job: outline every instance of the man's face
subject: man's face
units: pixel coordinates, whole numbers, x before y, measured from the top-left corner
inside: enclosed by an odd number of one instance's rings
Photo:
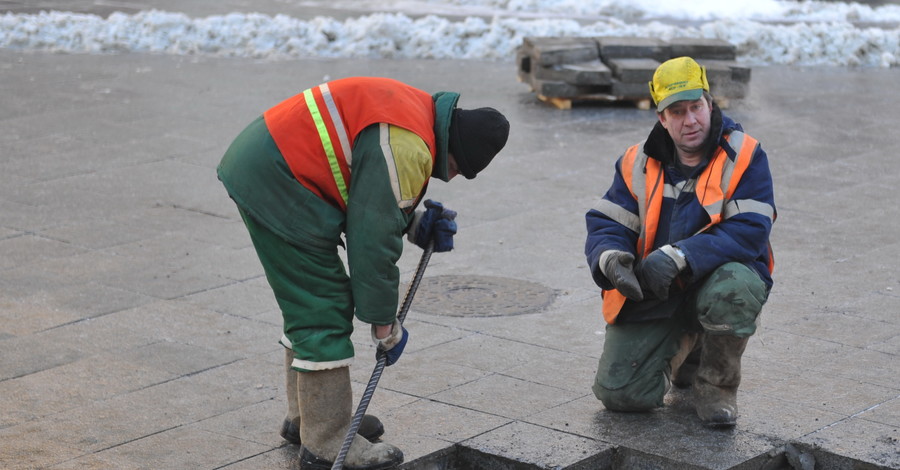
[[[702,146],[710,130],[711,109],[705,97],[691,101],[679,101],[671,105],[658,115],[660,122],[667,130],[682,156],[697,156],[703,150]]]

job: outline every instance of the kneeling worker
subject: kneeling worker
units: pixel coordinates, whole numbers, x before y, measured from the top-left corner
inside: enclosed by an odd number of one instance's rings
[[[772,180],[766,155],[757,141],[720,110],[711,97],[704,67],[687,56],[661,63],[650,82],[650,91],[657,107],[657,121],[646,140],[629,148],[616,163],[613,183],[597,205],[586,214],[587,235],[585,253],[595,282],[603,289],[602,309],[607,328],[593,391],[608,410],[643,411],[662,406],[671,384],[692,386],[696,412],[703,423],[711,427],[732,427],[737,419],[737,391],[741,377],[741,358],[750,336],[756,332],[758,317],[771,289],[773,261],[769,243],[770,231],[776,216]]]

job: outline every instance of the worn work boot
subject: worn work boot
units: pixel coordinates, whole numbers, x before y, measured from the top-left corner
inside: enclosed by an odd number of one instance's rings
[[[700,344],[700,333],[685,333],[680,339],[678,352],[670,361],[671,377],[671,381],[677,388],[688,388],[693,382],[699,360]]]
[[[297,386],[299,372],[292,370],[293,350],[285,348],[285,361],[286,391],[288,407],[287,415],[282,424],[280,435],[287,441],[296,445],[301,445],[300,430],[300,415]],[[357,432],[372,443],[384,434],[384,426],[376,416],[364,415]]]
[[[737,404],[737,391],[741,378],[741,358],[749,339],[726,335],[715,335],[703,334],[700,362],[693,385],[694,398],[697,414],[705,425],[711,427],[731,427],[735,425],[738,413]]]
[[[300,468],[304,470],[315,469],[330,469],[340,450],[351,422],[352,393],[348,366],[335,369],[298,373],[298,393],[301,416],[301,437],[303,444],[300,459]],[[403,454],[398,448],[386,443],[371,443],[357,433],[354,438],[344,461],[344,468],[350,470],[381,470],[395,467],[403,462]]]

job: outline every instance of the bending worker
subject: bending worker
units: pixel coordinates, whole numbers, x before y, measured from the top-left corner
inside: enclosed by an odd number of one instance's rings
[[[644,142],[631,146],[616,163],[613,183],[598,204],[586,214],[587,237],[585,251],[594,281],[603,289],[602,311],[608,327],[592,391],[608,410],[642,411],[660,407],[671,384],[693,387],[694,406],[701,421],[711,427],[732,427],[736,422],[741,358],[773,283],[771,276],[773,261],[768,238],[776,216],[772,181],[766,154],[755,139],[743,132],[742,127],[723,114],[710,95],[705,68],[687,56],[661,63],[649,84],[659,119]]]
[[[341,447],[351,421],[352,396],[349,367],[355,354],[351,338],[354,317],[370,325],[375,346],[386,351],[388,366],[398,359],[409,334],[397,321],[399,270],[396,264],[402,253],[404,234],[423,248],[433,239],[435,252],[450,250],[456,229],[455,213],[434,202],[425,201],[426,211],[416,211],[431,177],[447,182],[459,174],[472,180],[506,144],[510,125],[504,116],[493,108],[457,109],[458,93],[446,92],[430,94],[395,80],[384,78],[355,77],[331,81],[306,90],[269,109],[245,128],[230,146],[218,167],[218,176],[237,205],[283,316],[283,334],[288,410],[280,435],[301,447],[301,468],[330,468]],[[380,420],[366,415],[344,461],[347,469],[379,469],[392,467],[404,461],[402,451],[387,443],[375,442],[384,431]],[[345,247],[349,276],[338,253],[338,246]]]

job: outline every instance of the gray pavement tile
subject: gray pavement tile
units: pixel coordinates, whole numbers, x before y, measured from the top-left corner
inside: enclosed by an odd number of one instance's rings
[[[175,378],[188,375],[220,366],[242,358],[242,354],[237,351],[212,350],[197,346],[169,341],[160,341],[146,345],[121,351],[117,357],[121,360],[133,364],[139,364],[143,367],[164,371],[171,378]]]
[[[409,394],[393,391],[390,385],[393,380],[385,376],[379,386],[375,391],[367,413],[372,414],[380,418],[387,428],[394,430],[402,428],[404,424],[393,419],[392,414],[398,410],[419,400],[419,398]],[[351,368],[351,374],[353,393],[353,411],[355,412],[372,372],[372,368],[366,367],[359,369],[355,375]],[[282,412],[279,419],[283,419],[284,412]],[[364,368],[366,374],[362,373]]]
[[[879,322],[865,321],[858,316],[843,312],[819,310],[792,316],[776,315],[766,316],[766,326],[799,335],[816,338],[859,348],[879,343],[896,336],[896,332],[884,327]]]
[[[270,447],[245,440],[207,431],[196,426],[188,425],[147,436],[100,452],[99,455],[114,462],[126,461],[134,463],[143,468],[215,468],[226,465],[249,455],[255,455],[268,451]]]
[[[263,468],[298,468],[299,464],[299,448],[292,446],[285,446],[243,459],[222,467],[223,470],[257,470]]]
[[[31,234],[24,234],[20,236],[0,240],[0,271],[31,264],[44,259],[65,257],[74,255],[84,251],[84,250],[69,244]]]
[[[853,348],[836,343],[794,334],[767,327],[762,327],[757,330],[753,347],[748,346],[745,352],[744,357],[758,360],[762,362],[774,363],[780,367],[786,366],[803,370],[816,369],[822,364],[832,361]]]
[[[802,437],[797,441],[812,447],[817,467],[828,468],[861,468],[866,464],[875,468],[895,469],[900,467],[900,432],[896,426],[888,426],[852,417],[813,433]]]
[[[134,216],[140,218],[142,225],[167,233],[178,234],[189,237],[194,240],[214,245],[235,249],[235,250],[251,247],[252,243],[236,209],[233,205],[227,213],[217,213],[207,212],[175,204],[154,203],[151,207],[142,207],[135,210]],[[201,225],[196,223],[198,218],[204,221]],[[262,269],[260,264],[260,274]]]
[[[89,322],[99,327],[83,326],[84,334],[94,337],[100,337],[121,335],[124,342],[133,339],[138,344],[148,344],[162,340],[197,346],[216,351],[222,351],[227,354],[240,353],[244,357],[267,353],[277,349],[277,341],[280,337],[280,330],[259,322],[241,317],[195,308],[185,303],[160,301],[104,316]],[[75,330],[81,324],[70,327]]]
[[[598,358],[582,356],[563,351],[545,350],[532,359],[525,361],[518,366],[503,372],[504,375],[552,387],[560,388],[578,394],[583,394],[591,388],[597,368]]]
[[[470,452],[474,452],[479,456],[471,461],[472,467],[489,466],[491,461],[496,459],[509,465],[529,464],[542,468],[603,468],[611,465],[614,457],[614,448],[606,443],[526,423],[514,422],[461,443],[460,460],[464,463],[468,462],[465,456]],[[497,468],[503,468],[503,464],[498,464]]]
[[[135,242],[156,236],[160,233],[148,227],[135,217],[105,217],[87,219],[83,218],[67,221],[55,226],[47,228],[38,232],[40,236],[75,246],[92,250],[97,250]]]
[[[528,422],[604,442],[617,447],[622,451],[632,449],[654,456],[664,457],[668,465],[652,468],[666,468],[678,461],[679,468],[685,468],[689,465],[697,465],[701,468],[729,468],[764,454],[777,442],[776,438],[763,436],[747,430],[742,420],[734,430],[711,430],[701,426],[695,414],[687,391],[677,391],[666,397],[667,407],[645,413],[622,413],[606,411],[598,400],[591,394],[556,407],[544,407],[542,411],[524,419]]]
[[[872,407],[857,415],[857,418],[879,423],[889,426],[900,427],[900,397],[899,397]]]
[[[180,302],[184,302],[198,308],[251,319],[262,313],[278,308],[275,298],[264,277],[258,277],[245,281],[239,281],[220,287],[188,295],[177,299]]]
[[[52,341],[49,337],[36,337],[32,335],[8,338],[0,341],[0,380],[7,380],[17,378],[76,361],[87,355],[84,350],[69,342]]]
[[[808,434],[843,419],[845,415],[823,410],[812,406],[805,402],[798,403],[798,400],[788,400],[777,398],[765,393],[743,392],[743,386],[738,395],[738,404],[740,416],[738,424],[739,430],[766,437],[773,441],[790,441],[796,437]]]
[[[287,444],[279,434],[282,420],[286,410],[285,404],[278,398],[253,404],[200,421],[189,426],[193,429],[199,429],[209,432],[266,446],[268,450]],[[269,417],[273,419],[260,419]]]
[[[385,424],[386,428],[385,440],[401,447],[408,438],[430,438],[443,441],[445,446],[449,446],[453,443],[461,442],[510,423],[510,419],[477,411],[468,407],[456,406],[429,400],[417,400],[392,411]],[[417,423],[413,428],[403,423]]]
[[[0,440],[4,441],[0,451],[0,467],[11,470],[30,470],[36,468],[47,468],[54,464],[67,461],[84,454],[78,450],[64,445],[57,442],[47,441],[44,436],[45,426],[34,426],[29,429],[27,434],[23,436],[15,432],[11,432],[10,428],[0,430]]]
[[[863,411],[874,403],[882,403],[897,396],[898,390],[837,376],[832,372],[824,372],[812,370],[797,373],[783,380],[772,381],[757,388],[754,392],[762,395],[802,406],[847,416]]]
[[[552,387],[499,374],[493,374],[477,380],[431,396],[429,398],[440,402],[467,408],[499,416],[516,419],[524,418],[540,410],[555,406],[581,397],[585,394],[573,392],[557,387]]]
[[[122,355],[100,354],[50,368],[13,380],[0,381],[0,393],[6,397],[16,397],[16,400],[4,400],[0,406],[0,428],[16,425],[36,420],[53,420],[54,414],[89,405],[94,402],[130,392],[177,377],[171,373],[138,361],[128,361],[129,351],[125,351]]]
[[[386,370],[379,386],[388,389],[418,397],[428,397],[483,378],[487,376],[488,372],[469,367],[450,364],[437,358],[431,357],[426,358],[419,354],[404,352],[402,359],[402,367],[392,367]],[[367,383],[369,378],[361,373],[354,376],[356,380]],[[358,366],[354,365],[354,368],[361,369],[371,376],[372,367]]]
[[[24,336],[84,318],[77,312],[66,309],[61,309],[54,306],[52,301],[48,301],[49,294],[42,292],[19,300],[10,298],[0,303],[0,332],[13,336]]]
[[[433,358],[449,363],[492,372],[502,372],[517,366],[530,358],[543,352],[543,348],[493,337],[479,333],[462,338],[456,341],[447,343],[438,350],[425,350],[419,353],[426,358]]]
[[[865,350],[849,351],[843,356],[838,358],[832,363],[820,367],[821,370],[849,379],[851,383],[856,382],[870,384],[875,384],[882,387],[886,387],[896,392],[900,392],[900,381],[898,381],[898,372],[900,372],[900,363],[894,355],[873,350],[863,349]]]
[[[81,450],[85,454],[114,448],[128,443],[266,400],[271,400],[275,395],[275,389],[259,383],[261,371],[256,369],[260,362],[251,360],[238,362],[165,382],[53,415],[53,428],[40,430],[44,438]],[[19,440],[26,440],[39,429],[40,424],[30,422],[4,430]],[[277,377],[268,376],[274,381]]]
[[[473,332],[450,325],[437,324],[429,322],[427,318],[421,317],[413,318],[413,315],[408,314],[407,319],[404,323],[408,330],[414,331],[415,336],[411,336],[403,353],[413,353],[435,347],[439,347],[450,342],[455,341],[473,334]],[[361,332],[365,339],[364,343],[368,344],[372,344],[371,337],[371,328],[366,325],[361,325],[356,331]]]
[[[869,349],[880,351],[884,353],[888,354],[892,357],[900,356],[900,334],[884,342],[878,344],[870,345]]]
[[[600,439],[593,419],[600,413],[605,412],[602,404],[588,388],[585,395],[573,400],[554,406],[539,410],[535,413],[525,417],[520,421],[581,436]]]
[[[227,258],[223,256],[216,258],[215,253],[222,253],[229,256],[235,255],[233,251],[214,246],[206,246],[195,252],[179,250],[178,246],[167,247],[170,254],[159,252],[161,256],[172,256],[168,258],[157,259],[152,256],[132,255],[124,250],[126,245],[116,246],[118,252],[107,257],[116,260],[108,269],[96,274],[97,281],[108,286],[163,299],[173,299],[231,284],[236,280],[246,279],[256,275],[255,267],[251,265],[248,253],[244,263],[222,264]],[[180,251],[181,256],[173,255]]]

